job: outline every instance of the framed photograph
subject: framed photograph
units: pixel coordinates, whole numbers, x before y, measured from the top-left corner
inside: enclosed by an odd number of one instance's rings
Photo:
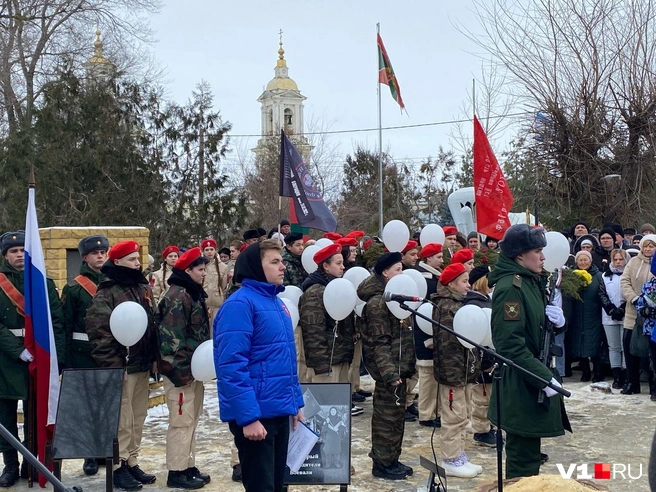
[[[309,484],[346,485],[350,484],[351,446],[351,387],[349,383],[310,383],[301,385],[305,405],[303,409],[306,424],[320,436],[318,441],[297,473],[290,472],[288,468],[285,484]]]

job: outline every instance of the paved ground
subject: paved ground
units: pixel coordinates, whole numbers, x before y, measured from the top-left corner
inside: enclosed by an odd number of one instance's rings
[[[559,475],[556,463],[563,463],[566,469],[572,463],[580,464],[588,463],[591,472],[595,462],[631,464],[631,473],[636,477],[642,467],[642,478],[636,480],[620,479],[598,481],[613,491],[622,492],[649,491],[646,475],[652,436],[656,427],[656,402],[651,402],[648,394],[629,396],[620,395],[615,389],[611,395],[591,391],[589,386],[574,379],[565,379],[565,385],[573,394],[566,404],[575,432],[564,437],[545,440],[542,449],[549,454],[552,460],[541,468],[543,473]],[[414,423],[406,424],[402,461],[415,469],[414,477],[401,482],[391,482],[373,478],[370,472],[372,463],[368,457],[370,431],[371,401],[363,404],[366,413],[353,419],[352,462],[356,470],[350,490],[357,491],[415,491],[426,482],[427,472],[419,467],[419,455],[431,457],[431,442],[439,449],[437,433],[432,440],[431,430]],[[199,428],[197,459],[199,468],[212,475],[212,483],[202,489],[207,491],[238,492],[244,488],[231,481],[229,464],[231,436],[226,425],[218,422],[215,385],[207,384],[205,413]],[[169,490],[165,486],[166,479],[164,438],[167,418],[165,407],[152,408],[147,421],[141,465],[145,471],[156,473],[158,477],[156,484],[144,487],[144,492],[158,492]],[[448,483],[448,491],[478,491],[481,485],[493,482],[496,476],[496,455],[495,450],[469,445],[466,450],[472,461],[483,466],[484,472],[475,479],[451,479]],[[63,467],[63,478],[66,486],[81,485],[85,491],[104,491],[104,474],[89,478],[84,476],[81,470],[81,461],[66,461]],[[314,492],[338,490],[338,487],[297,487],[290,490]],[[27,490],[26,482],[22,481],[10,490],[21,491]],[[363,379],[365,388],[371,389],[372,381]],[[647,385],[643,382],[643,392]]]

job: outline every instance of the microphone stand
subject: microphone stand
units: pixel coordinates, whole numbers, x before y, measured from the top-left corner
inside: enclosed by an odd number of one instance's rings
[[[493,350],[483,346],[475,342],[408,306],[403,301],[398,303],[402,309],[411,313],[429,322],[440,329],[449,333],[477,348],[495,359],[497,363],[501,363],[509,367],[517,370],[566,397],[570,397],[572,393],[562,388],[557,386],[528,370],[516,364],[511,360],[502,356]],[[499,366],[494,372],[493,380],[496,397],[497,424],[498,430],[496,434],[497,468],[497,492],[503,492],[503,470],[502,466],[503,460],[503,442],[501,422],[501,395],[500,391],[501,369]]]

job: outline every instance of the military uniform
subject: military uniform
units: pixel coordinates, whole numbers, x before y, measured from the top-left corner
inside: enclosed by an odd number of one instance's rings
[[[317,272],[313,272],[303,284],[304,292],[299,301],[300,324],[305,355],[306,366],[312,370],[312,382],[349,382],[348,376],[349,366],[353,358],[353,319],[352,315],[338,322],[332,319],[325,310],[323,302],[323,295],[329,279]]]
[[[186,260],[186,253],[180,257],[170,278],[171,286],[158,305],[159,372],[164,376],[164,386],[169,414],[169,425],[166,438],[167,468],[174,478],[187,470],[195,468],[195,432],[203,406],[204,390],[203,382],[194,380],[191,370],[191,361],[194,352],[199,345],[210,338],[210,329],[207,306],[205,300],[207,296],[201,285],[196,283],[183,271],[177,268],[178,262]],[[200,248],[194,248],[189,254],[200,256]]]
[[[225,299],[225,295],[228,285],[229,268],[216,258],[206,265],[206,276],[203,282],[203,287],[208,296],[207,301],[207,305],[210,315],[210,325],[215,316]]]
[[[506,255],[502,245],[498,262],[488,278],[490,285],[494,287],[494,294],[492,298],[492,334],[494,346],[499,354],[514,361],[518,365],[548,381],[555,377],[559,379],[558,372],[549,368],[538,360],[545,323],[545,308],[547,301],[545,290],[546,281],[543,277],[528,270]],[[566,414],[562,396],[558,394],[545,400],[544,404],[538,403],[538,396],[544,384],[518,371],[504,365],[501,369],[501,380],[500,385],[502,422],[501,427],[506,433],[506,478],[538,475],[540,464],[540,438],[564,435],[564,429],[571,430]],[[489,420],[497,426],[496,401],[498,395],[493,390],[488,413]],[[508,238],[506,233],[503,244]],[[527,247],[524,252],[533,248]]]
[[[375,468],[387,469],[396,466],[401,453],[405,420],[405,402],[406,387],[405,380],[415,374],[415,351],[411,324],[407,319],[402,322],[391,313],[382,298],[385,287],[384,279],[379,274],[373,274],[362,282],[357,290],[358,296],[367,303],[363,312],[365,323],[362,333],[364,362],[376,384],[373,399],[372,432],[371,431],[372,447],[370,454]],[[404,381],[396,387],[391,384],[400,379]]]
[[[24,416],[26,420],[29,377],[28,372],[29,363],[25,355],[24,336],[25,319],[3,289],[0,287],[0,423],[5,426],[14,437],[18,438],[17,412],[18,400],[23,400]],[[59,365],[63,367],[66,355],[65,346],[64,324],[60,300],[54,282],[47,278],[48,297]],[[0,479],[0,486],[10,487],[18,477],[18,453],[4,438],[0,437],[0,450],[3,454],[5,468]],[[0,267],[0,272],[19,293],[19,298],[24,301],[24,271],[15,269],[5,260]],[[3,255],[11,248],[24,245],[24,232],[4,234],[0,240]],[[37,354],[31,354],[32,358]]]
[[[121,470],[127,467],[134,479],[142,483],[153,483],[156,477],[144,474],[138,467],[138,459],[144,424],[147,412],[149,395],[149,375],[157,354],[157,336],[153,313],[153,295],[147,281],[140,270],[115,265],[112,258],[112,250],[122,243],[116,243],[109,252],[110,259],[103,266],[101,271],[108,277],[99,284],[97,292],[87,312],[86,321],[86,328],[92,348],[91,355],[100,367],[109,368],[125,368],[126,372],[123,387],[118,437]],[[148,324],[144,336],[128,350],[115,339],[110,328],[110,317],[113,309],[121,303],[127,301],[136,302],[142,306],[148,315]],[[124,478],[125,472],[121,471],[119,476]],[[115,470],[115,480],[119,470]]]
[[[287,286],[290,285],[296,286],[300,288],[303,283],[308,276],[308,274],[302,266],[301,256],[292,254],[288,248],[284,248],[282,255],[283,262],[286,267],[284,274],[284,281],[283,285]]]

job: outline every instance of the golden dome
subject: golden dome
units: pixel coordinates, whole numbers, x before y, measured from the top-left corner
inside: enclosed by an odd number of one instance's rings
[[[288,76],[288,69],[284,55],[285,52],[283,48],[282,37],[282,31],[280,31],[280,35],[279,48],[278,52],[279,56],[276,66],[274,70],[275,76],[266,86],[266,91],[279,90],[290,90],[299,91],[298,87],[295,81]]]
[[[103,64],[112,65],[112,63],[104,57],[104,49],[103,44],[100,37],[102,32],[98,29],[96,32],[96,39],[94,43],[94,55],[88,59],[88,63],[93,64]]]

